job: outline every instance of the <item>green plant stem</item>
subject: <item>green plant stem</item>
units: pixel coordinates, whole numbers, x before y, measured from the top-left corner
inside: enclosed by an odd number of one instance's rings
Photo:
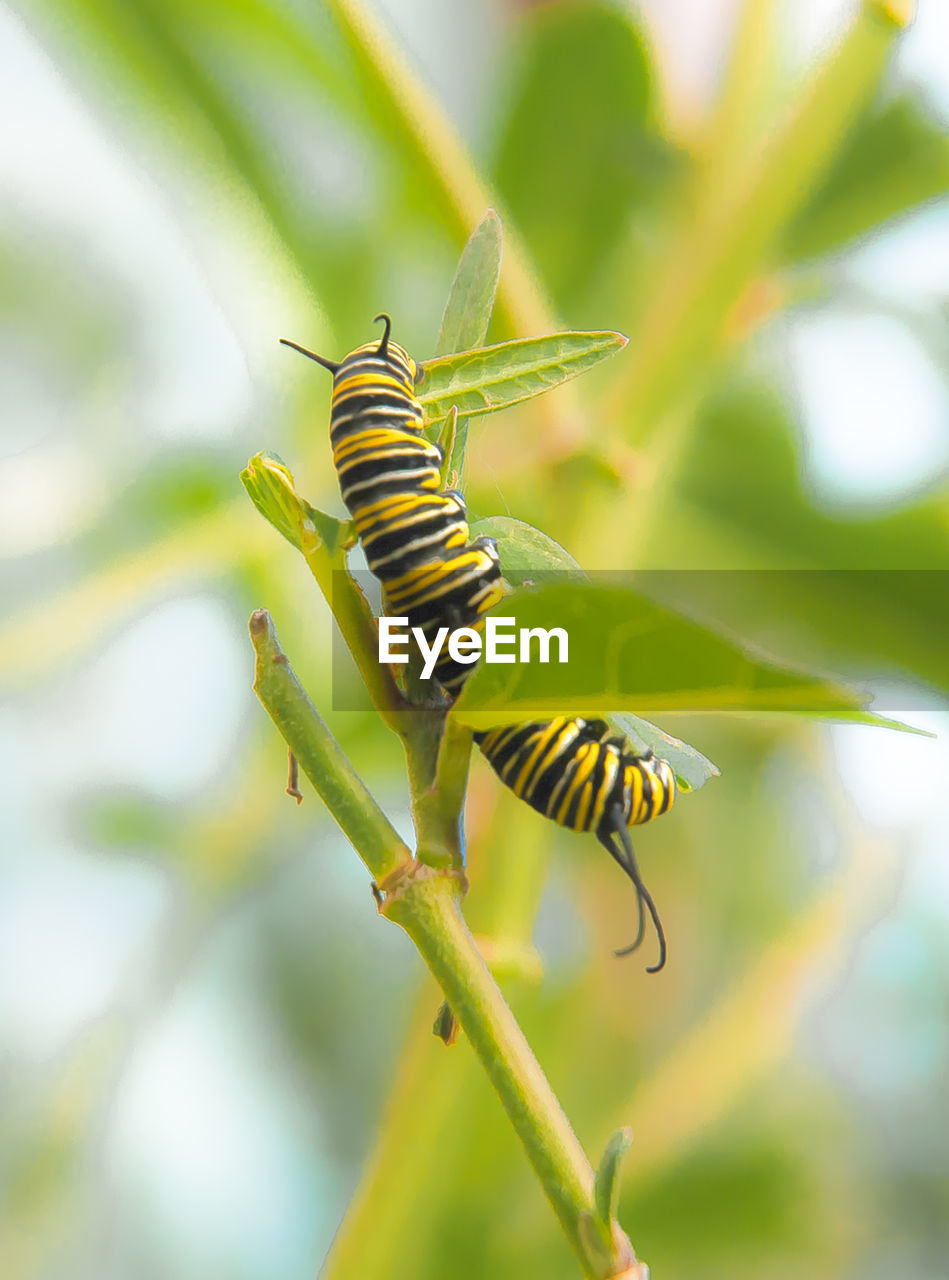
[[[610,1257],[591,1251],[584,1229],[596,1216],[593,1170],[517,1022],[486,965],[462,917],[458,901],[460,876],[411,859],[410,853],[373,800],[306,695],[279,646],[269,615],[262,609],[251,616],[250,631],[256,654],[255,691],[302,767],[377,881],[389,878],[383,912],[407,932],[442,989],[483,1066],[588,1277],[601,1280],[635,1261],[627,1238],[615,1227]]]
[[[837,49],[814,75],[784,127],[753,153],[749,153],[750,133],[741,123],[761,93],[761,63],[774,15],[772,0],[745,0],[730,70],[696,181],[693,214],[669,248],[643,332],[630,341],[631,358],[623,367],[601,414],[608,420],[625,421],[640,443],[642,486],[628,516],[618,526],[612,505],[590,501],[571,545],[581,562],[625,569],[647,567],[663,554],[661,514],[674,487],[679,465],[689,446],[695,408],[705,386],[704,374],[727,342],[728,315],[754,277],[768,266],[774,245],[840,145],[856,112],[879,78],[900,23],[867,4]],[[613,563],[603,563],[604,547]]]
[[[436,979],[496,1091],[557,1216],[588,1276],[609,1276],[635,1261],[630,1244],[620,1232],[608,1270],[596,1266],[583,1240],[582,1222],[595,1216],[594,1173],[541,1068],[482,957],[460,913],[456,882],[442,876],[415,882],[386,906],[386,914],[406,930]]]
[[[437,776],[439,749],[446,722],[445,710],[420,709],[403,717],[405,724],[403,735],[419,861],[435,867],[453,867],[461,872],[464,863],[461,822],[464,789],[449,794],[439,788]]]
[[[414,154],[418,164],[428,171],[435,191],[441,196],[444,211],[463,244],[490,206],[496,207],[505,230],[505,257],[498,292],[498,302],[515,332],[540,334],[557,330],[551,308],[536,277],[525,267],[526,253],[513,236],[511,220],[499,206],[497,197],[478,174],[468,152],[440,104],[416,76],[398,46],[364,0],[329,0],[329,7],[366,76],[386,103],[385,123]]]
[[[741,0],[733,30],[727,68],[719,96],[699,143],[691,205],[697,211],[704,211],[740,174],[740,166],[771,124],[770,95],[775,78],[777,17],[775,0]]]
[[[411,859],[411,852],[379,808],[301,686],[280,647],[269,613],[259,609],[251,616],[249,628],[256,655],[254,690],[303,770],[376,880],[381,880]]]
[[[398,1261],[418,1246],[417,1235],[436,1234],[429,1192],[437,1182],[443,1198],[464,1194],[455,1160],[460,1159],[482,1122],[483,1110],[476,1091],[478,1062],[462,1043],[449,1051],[433,1036],[432,1025],[438,999],[428,982],[423,983],[373,1152],[349,1206],[326,1263],[322,1280],[347,1280],[352,1276],[383,1280],[403,1274]],[[527,957],[547,860],[547,840],[542,820],[524,804],[510,803],[507,794],[491,787],[482,800],[494,811],[479,841],[466,912],[494,975],[500,971],[488,953],[496,942],[510,954],[519,951]],[[499,978],[506,992],[510,982],[517,991],[538,980],[538,972],[526,973],[522,967]]]
[[[480,177],[468,151],[439,102],[414,73],[400,49],[364,0],[328,0],[328,5],[371,91],[379,94],[385,106],[378,120],[400,147],[408,152],[430,180],[434,197],[441,203],[443,215],[462,245],[489,207],[495,208],[505,229],[505,250],[497,294],[497,309],[513,334],[549,334],[563,328],[531,264],[530,256],[497,194]],[[562,456],[579,446],[583,436],[584,418],[575,388],[565,384],[537,403],[532,416],[538,425],[535,437],[538,450],[548,457]]]
[[[753,158],[723,188],[721,198],[709,201],[688,226],[684,238],[673,244],[640,333],[631,340],[632,358],[623,365],[604,413],[627,422],[634,436],[640,439],[662,427],[669,412],[702,371],[711,367],[727,338],[727,318],[755,277],[772,265],[782,233],[820,179],[862,105],[872,96],[901,25],[885,5],[867,2],[839,44],[813,76],[786,123],[771,134]]]
[[[433,777],[423,800],[434,808],[436,821],[445,833],[441,843],[447,843],[453,855],[453,864],[460,869],[464,866],[464,846],[462,824],[472,742],[472,731],[449,715],[442,722]]]
[[[384,722],[397,733],[404,733],[406,704],[396,683],[390,667],[379,661],[377,625],[368,603],[356,582],[346,569],[345,552],[331,553],[314,532],[304,529],[302,553],[333,615],[375,706]]]

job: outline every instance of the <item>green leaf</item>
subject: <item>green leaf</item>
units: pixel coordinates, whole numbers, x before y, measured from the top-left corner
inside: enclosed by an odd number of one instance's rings
[[[711,778],[720,776],[720,771],[714,763],[689,744],[667,733],[651,723],[628,712],[610,712],[605,716],[609,723],[626,738],[631,747],[639,754],[644,754],[651,748],[657,756],[665,760],[672,766],[681,789],[685,791],[696,791]]]
[[[469,424],[469,418],[458,419],[457,407],[453,406],[446,423],[451,422],[451,448],[446,454],[445,474],[450,476],[453,472],[458,479],[458,485],[462,483],[466,453]]]
[[[342,521],[314,507],[305,500],[301,500],[304,513],[304,533],[307,533],[307,525],[312,526],[330,554],[341,548],[345,550],[355,545],[358,539],[353,521]],[[305,555],[307,548],[305,543],[302,549]]]
[[[616,1265],[614,1227],[619,1199],[619,1175],[623,1159],[633,1140],[632,1129],[624,1127],[613,1134],[608,1143],[595,1175],[594,1190],[595,1212],[585,1212],[580,1219],[580,1235],[592,1273],[596,1275],[615,1274]],[[646,1276],[646,1271],[636,1267],[637,1275]],[[632,1275],[630,1271],[623,1269],[623,1275]]]
[[[602,280],[602,271],[634,224],[639,209],[653,202],[673,171],[672,149],[661,137],[656,126],[654,79],[646,45],[628,5],[588,3],[533,5],[523,11],[519,54],[507,117],[503,120],[494,178],[516,225],[531,248],[544,282],[567,313]]]
[[[437,357],[481,347],[486,337],[493,309],[500,272],[502,245],[502,231],[500,219],[493,209],[489,209],[466,243],[457,267],[443,315],[435,350]]]
[[[458,418],[457,409],[453,406],[449,413],[443,421],[435,441],[441,449],[444,459],[441,472],[441,488],[450,487],[450,479],[453,471],[459,474],[458,469],[454,467],[456,448],[456,443],[458,439]]]
[[[623,335],[610,331],[566,332],[512,341],[424,362],[424,376],[416,392],[428,422],[440,421],[454,404],[461,416],[494,412],[540,394],[588,370],[626,345],[627,340]]]
[[[835,161],[828,175],[793,222],[786,238],[785,253],[790,260],[808,259],[836,250],[893,217],[949,191],[949,135],[932,116],[918,94],[907,94],[865,114]]]
[[[619,1175],[622,1162],[633,1141],[633,1133],[629,1127],[624,1127],[614,1133],[609,1140],[596,1172],[595,1179],[594,1198],[598,1216],[602,1224],[608,1228],[616,1215],[619,1197]]]
[[[494,209],[489,209],[469,238],[463,250],[455,273],[442,319],[436,347],[436,356],[442,356],[477,348],[484,343],[493,310],[500,273],[502,246],[502,229],[500,220]],[[468,431],[467,419],[457,422],[457,412],[449,427],[448,419],[442,433],[450,431],[450,445],[443,447],[445,459],[443,477],[455,473],[460,481],[463,473]]]
[[[861,694],[819,676],[782,666],[701,624],[658,605],[630,587],[573,581],[517,592],[503,604],[503,616],[513,617],[515,628],[565,628],[569,637],[568,663],[480,663],[454,707],[459,720],[478,728],[555,715],[605,715],[619,706],[634,706],[641,712],[736,713],[782,713],[904,728],[868,712]]]
[[[299,550],[304,550],[304,534],[311,525],[322,542],[331,553],[339,548],[354,545],[355,535],[351,521],[343,522],[313,507],[296,493],[293,476],[278,455],[261,452],[252,458],[240,477],[245,488],[260,513],[289,541]]]
[[[245,191],[258,203],[292,257],[310,279],[333,266],[333,247],[325,236],[313,235],[313,215],[320,217],[319,201],[311,204],[306,219],[300,216],[298,200],[273,137],[247,112],[247,96],[239,77],[216,74],[208,49],[253,48],[257,67],[293,64],[294,73],[322,86],[341,111],[343,95],[351,95],[351,78],[336,70],[326,39],[315,38],[298,16],[266,4],[266,0],[242,0],[242,4],[214,3],[198,10],[146,0],[131,6],[114,0],[96,0],[72,6],[68,25],[63,26],[58,4],[42,0],[32,9],[49,47],[70,71],[78,65],[84,75],[105,76],[113,87],[115,108],[134,131],[145,152],[159,141],[190,165],[196,180],[209,184],[208,198],[246,200]]]
[[[521,584],[523,576],[532,572],[562,570],[585,576],[583,570],[572,556],[552,538],[527,523],[506,516],[496,516],[479,520],[470,526],[471,537],[489,536],[496,541],[503,571],[509,581]]]
[[[706,571],[656,574],[658,588],[665,576],[676,595],[649,591],[674,607],[686,609],[803,663],[858,678],[883,672],[949,692],[949,532],[945,516],[949,494],[944,485],[927,497],[896,509],[817,506],[803,486],[799,436],[786,407],[772,390],[746,383],[727,387],[704,407],[693,432],[693,442],[661,524],[655,527],[656,544],[645,556],[672,569],[701,567]]]
[[[459,1028],[451,1007],[447,1001],[443,1001],[438,1010],[431,1030],[435,1036],[442,1040],[446,1047],[451,1047],[456,1041]]]

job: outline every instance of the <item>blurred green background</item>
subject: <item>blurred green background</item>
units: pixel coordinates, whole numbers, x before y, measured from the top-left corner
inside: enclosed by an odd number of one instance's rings
[[[495,339],[556,327],[622,329],[628,350],[573,386],[472,427],[466,480],[472,515],[510,514],[536,523],[591,568],[705,569],[703,609],[790,656],[877,683],[881,706],[945,736],[949,467],[949,12],[930,0],[894,47],[880,15],[838,0],[599,3],[352,1],[19,0],[0,9],[0,305],[2,384],[0,490],[0,1274],[7,1277],[293,1280],[315,1274],[354,1195],[329,1277],[574,1276],[576,1264],[466,1044],[447,1050],[430,1035],[438,997],[406,938],[377,917],[362,867],[311,793],[299,808],[283,796],[284,748],[253,698],[246,616],[266,604],[308,690],[403,835],[410,833],[399,744],[369,716],[331,708],[328,616],[299,557],[254,513],[236,478],[252,452],[277,450],[312,503],[340,511],[326,434],[330,380],[276,344],[284,334],[336,357],[368,338],[376,311],[391,311],[397,339],[421,359],[430,354],[458,252],[489,202],[500,210],[507,240]],[[559,831],[517,803],[476,760],[468,808],[471,924],[507,962],[506,991],[593,1160],[619,1124],[635,1129],[619,1216],[656,1277],[947,1277],[948,1270],[949,747],[935,740],[852,727],[681,717],[665,725],[713,758],[724,774],[639,838],[640,857],[672,942],[669,966],[657,979],[610,955],[631,929],[632,895],[596,844]],[[796,135],[786,131],[820,66],[849,58]],[[757,569],[755,598],[714,585],[720,570]],[[850,22],[878,24],[862,44],[842,34]],[[877,568],[917,571],[883,591]],[[842,579],[785,570],[852,570]]]

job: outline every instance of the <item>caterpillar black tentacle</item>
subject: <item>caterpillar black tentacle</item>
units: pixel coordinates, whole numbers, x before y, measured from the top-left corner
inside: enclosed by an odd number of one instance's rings
[[[278,341],[283,345],[285,345],[319,364],[326,369],[335,375],[338,368],[338,364],[329,360],[307,348],[291,340],[282,338]]]
[[[647,972],[654,973],[660,971],[665,965],[667,950],[663,926],[653,899],[640,874],[630,836],[619,806],[615,806],[615,817],[609,830],[598,832],[598,838],[630,878],[637,892],[638,918],[637,935],[633,942],[622,948],[614,950],[614,955],[621,958],[636,951],[644,938],[645,922],[644,905],[651,917],[659,945],[659,958],[655,966],[647,966]],[[615,842],[617,836],[623,847],[621,854],[616,851]]]
[[[593,832],[631,880],[638,894],[639,926],[635,941],[615,954],[627,955],[641,944],[645,925],[644,908],[651,918],[659,944],[659,960],[647,970],[656,973],[666,962],[666,941],[657,908],[640,875],[628,829],[646,822],[668,811],[676,797],[676,780],[671,766],[650,752],[641,756],[630,751],[625,739],[614,737],[605,721],[560,717],[474,733],[481,750],[503,783],[540,813],[572,831]]]
[[[407,617],[409,627],[419,627],[429,643],[449,616],[455,626],[481,630],[484,616],[502,597],[501,568],[494,539],[482,538],[470,542],[465,501],[455,490],[440,491],[443,451],[423,437],[423,411],[413,392],[420,368],[406,351],[391,339],[391,318],[382,312],[374,319],[385,324],[381,339],[356,348],[337,363],[286,340],[280,340],[334,373],[330,435],[343,500],[350,511],[371,572],[382,582],[384,610],[390,616]],[[433,671],[450,698],[456,696],[473,667],[455,661],[443,648]]]

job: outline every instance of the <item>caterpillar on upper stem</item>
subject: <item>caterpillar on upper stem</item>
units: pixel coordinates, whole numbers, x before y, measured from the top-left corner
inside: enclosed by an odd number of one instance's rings
[[[413,392],[421,369],[402,347],[390,340],[391,319],[383,313],[384,331],[380,342],[362,345],[336,363],[284,339],[280,340],[323,366],[334,375],[329,433],[343,500],[350,512],[370,570],[382,582],[384,612],[408,618],[408,627],[419,627],[430,644],[440,626],[483,628],[483,616],[502,598],[501,569],[495,540],[484,537],[470,542],[465,501],[455,490],[440,491],[443,450],[423,437],[423,411]],[[473,667],[456,661],[443,649],[433,672],[450,698],[456,696]]]

